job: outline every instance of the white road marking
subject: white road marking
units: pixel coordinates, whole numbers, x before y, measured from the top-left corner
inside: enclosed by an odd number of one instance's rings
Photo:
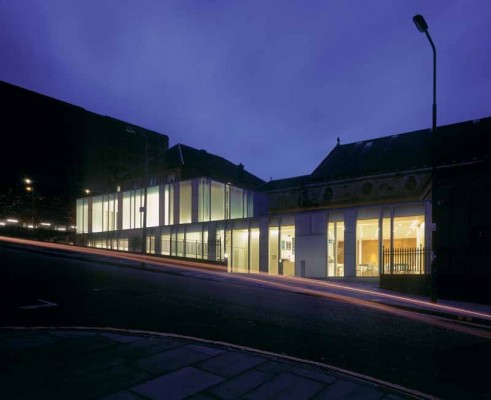
[[[32,305],[19,307],[22,309],[34,309],[50,307],[56,307],[57,305],[58,304],[45,300],[41,299],[37,299],[38,303],[39,302],[43,304]]]

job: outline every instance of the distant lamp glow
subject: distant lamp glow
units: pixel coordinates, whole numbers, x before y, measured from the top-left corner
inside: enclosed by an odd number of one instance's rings
[[[228,258],[228,253],[224,253],[224,257],[227,258]]]
[[[28,225],[27,227],[31,229],[35,228],[34,227],[33,225]]]
[[[24,183],[29,185],[32,184],[32,180],[28,178],[25,178],[24,181]]]
[[[43,222],[41,223],[40,224],[40,225],[45,226],[51,226],[51,223]]]
[[[33,188],[31,186],[27,186],[26,189],[26,191],[31,192],[33,191]]]
[[[5,226],[6,225],[5,222],[0,222],[0,226]]]
[[[90,189],[86,189],[84,190],[85,194],[90,194],[91,193]]]
[[[19,221],[15,219],[7,219],[7,222],[16,223],[20,222]]]

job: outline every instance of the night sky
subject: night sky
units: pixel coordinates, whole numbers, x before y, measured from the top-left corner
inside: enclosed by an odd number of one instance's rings
[[[491,0],[259,0],[137,0],[0,0],[0,80],[168,135],[171,145],[182,143],[220,155],[266,180],[309,174],[335,146],[337,137],[345,143],[431,127],[432,87],[432,52],[427,37],[416,29],[411,17],[421,13],[425,18],[438,52],[438,124],[443,125],[491,116]]]

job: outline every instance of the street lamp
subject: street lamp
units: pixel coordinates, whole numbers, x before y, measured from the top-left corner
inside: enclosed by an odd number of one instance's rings
[[[30,193],[30,200],[31,206],[30,204],[31,223],[33,227],[35,224],[35,220],[34,199],[34,192],[33,181],[29,178],[25,178],[24,177],[23,182],[26,186],[25,187],[26,192]]]
[[[148,163],[148,136],[135,128],[131,127],[127,127],[126,131],[130,133],[137,133],[144,137],[145,141],[144,168],[144,182],[143,187],[144,193],[143,206],[139,208],[143,216],[142,233],[142,243],[141,250],[142,254],[146,254],[146,240],[147,234],[146,236],[147,220],[147,197]]]
[[[434,224],[432,227],[432,243],[431,266],[431,300],[433,303],[437,303],[436,282],[436,275],[437,271],[436,264],[436,237],[435,212],[436,200],[435,196],[436,188],[436,144],[437,122],[436,86],[436,49],[428,30],[428,26],[423,16],[418,14],[413,17],[413,21],[419,31],[424,33],[428,39],[433,51],[433,95],[432,118],[432,223]]]

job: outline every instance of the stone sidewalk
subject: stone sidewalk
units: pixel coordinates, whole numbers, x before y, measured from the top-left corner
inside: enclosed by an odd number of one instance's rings
[[[135,399],[323,399],[357,399],[370,400],[433,399],[428,396],[317,364],[308,363],[279,356],[226,345],[175,336],[104,329],[70,329],[66,328],[20,329],[1,328],[0,333],[0,399],[97,399],[112,400]]]

